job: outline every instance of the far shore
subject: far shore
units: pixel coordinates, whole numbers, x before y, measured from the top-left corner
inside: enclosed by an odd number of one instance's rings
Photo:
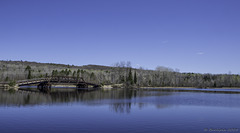
[[[137,89],[204,89],[202,90],[207,89],[240,89],[240,87],[208,87],[204,88],[196,87],[174,87],[170,86],[164,87],[148,86],[138,87],[136,86],[132,88]],[[112,84],[110,85],[104,85],[100,88],[105,89],[109,89],[120,88],[124,88],[123,85],[124,84]]]
[[[239,87],[221,87],[223,88],[218,87],[214,88],[215,87],[200,88],[196,87],[138,87],[141,89],[149,89],[153,88],[160,89],[173,89],[177,88],[182,89],[240,89]]]

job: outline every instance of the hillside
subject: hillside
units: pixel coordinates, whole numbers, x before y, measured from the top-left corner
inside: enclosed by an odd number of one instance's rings
[[[109,66],[91,65],[78,66],[61,64],[47,63],[42,63],[22,61],[0,61],[0,81],[10,81],[23,79],[34,78],[38,78],[48,76],[78,76],[83,77],[86,81],[95,83],[100,84],[124,84],[128,86],[130,85],[150,87],[186,87],[196,87],[200,88],[213,87],[240,87],[240,75],[220,74],[208,74],[188,73],[184,73],[176,72],[170,69],[147,70],[139,69],[135,69],[125,65],[117,66],[113,67]]]

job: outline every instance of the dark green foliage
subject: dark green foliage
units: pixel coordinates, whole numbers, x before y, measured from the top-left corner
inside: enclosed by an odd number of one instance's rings
[[[74,78],[76,74],[76,71],[74,71],[72,75]]]
[[[32,78],[31,71],[30,69],[28,72],[28,74],[27,78],[30,79]]]
[[[213,87],[217,87],[216,82],[215,80]]]
[[[134,84],[138,83],[137,82],[137,75],[135,70],[134,77]]]
[[[119,83],[124,83],[125,81],[125,77],[121,75],[119,75]]]
[[[30,71],[31,69],[32,68],[28,65],[25,69],[25,71]]]
[[[152,82],[150,79],[148,82],[149,87],[150,85],[151,87]]]
[[[7,76],[5,79],[5,81],[9,81],[9,77]]]
[[[119,63],[114,67],[100,66],[96,65],[76,66],[70,66],[61,64],[45,63],[41,63],[21,61],[0,61],[0,68],[1,70],[0,81],[19,80],[23,80],[27,78],[39,77],[43,77],[49,74],[56,76],[68,76],[83,77],[86,82],[90,82],[110,84],[122,84],[127,86],[125,87],[134,86],[143,86],[164,87],[168,86],[177,87],[196,87],[200,88],[215,87],[240,87],[240,76],[232,74],[210,74],[188,73],[181,73],[178,71],[174,71],[168,68],[166,69],[163,67],[158,67],[158,70],[150,70],[138,69],[130,68],[130,63]]]
[[[93,72],[92,72],[90,76],[90,79],[94,78],[95,76]]]
[[[77,72],[77,78],[81,77],[80,76],[80,69],[78,69]]]
[[[85,70],[81,70],[81,74],[84,74],[86,71]]]
[[[69,74],[69,73],[68,69],[65,69],[65,76],[68,76]]]
[[[58,70],[53,70],[52,72],[52,76],[58,76]]]
[[[96,79],[96,77],[94,73],[92,72],[90,75],[90,80],[94,82]]]
[[[132,69],[130,67],[129,71],[126,81],[127,82],[131,85],[133,84],[133,78],[132,73]]]
[[[14,81],[10,81],[8,85],[12,87],[16,85],[16,82]]]
[[[59,76],[70,76],[71,72],[72,73],[70,69],[64,69],[63,71],[62,69],[58,75]]]
[[[52,71],[52,76],[55,76],[55,70]]]
[[[69,69],[66,76],[68,76],[72,73],[70,69]]]
[[[28,65],[25,69],[25,71],[28,71],[27,79],[31,79],[32,77],[31,72],[32,70],[30,66]]]
[[[55,74],[53,75],[58,76],[58,70],[55,70]]]

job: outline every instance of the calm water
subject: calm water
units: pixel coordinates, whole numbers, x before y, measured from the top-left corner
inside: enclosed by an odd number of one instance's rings
[[[139,132],[149,133],[153,132],[170,133],[177,133],[181,132],[185,133],[218,132],[240,132],[240,94],[235,93],[201,92],[182,92],[160,91],[134,91],[119,89],[108,91],[99,90],[90,92],[84,92],[73,90],[62,89],[49,94],[37,93],[32,93],[24,91],[18,91],[16,92],[0,90],[0,133],[60,133],[65,132],[69,133],[100,132],[120,133],[134,132],[141,133]]]

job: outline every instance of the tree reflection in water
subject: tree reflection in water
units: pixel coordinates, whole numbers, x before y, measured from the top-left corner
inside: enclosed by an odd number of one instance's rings
[[[79,103],[90,106],[107,104],[108,106],[109,104],[110,110],[111,110],[117,113],[130,113],[132,105],[138,105],[139,109],[144,107],[146,103],[143,103],[139,101],[137,101],[137,99],[145,97],[171,95],[171,92],[167,92],[147,91],[123,89],[115,89],[106,91],[102,90],[90,91],[91,92],[72,89],[66,88],[62,88],[60,89],[56,89],[51,92],[47,94],[45,93],[25,91],[6,91],[0,90],[0,106],[16,106],[20,107],[25,106],[50,105],[59,104],[66,104]],[[161,105],[155,105],[158,106],[163,106]]]

